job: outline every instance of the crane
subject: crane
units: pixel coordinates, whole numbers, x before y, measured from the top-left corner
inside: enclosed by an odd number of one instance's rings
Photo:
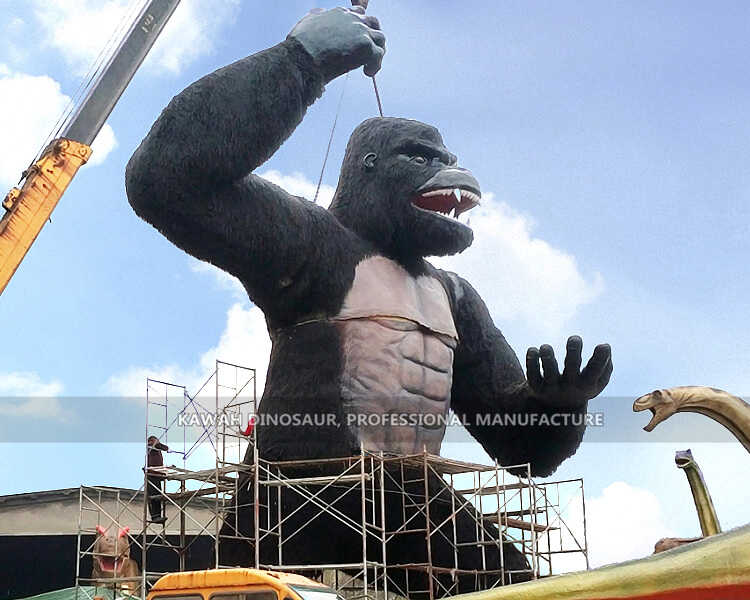
[[[46,146],[21,177],[20,187],[12,188],[1,204],[5,212],[0,220],[0,291],[1,295],[78,170],[91,156],[91,145],[129,83],[181,0],[148,0],[118,46],[92,83],[83,99],[64,123],[59,133]]]

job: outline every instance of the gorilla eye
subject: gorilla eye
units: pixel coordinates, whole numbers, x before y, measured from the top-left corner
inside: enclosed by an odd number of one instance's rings
[[[414,156],[412,160],[416,163],[420,165],[423,165],[427,163],[427,159],[423,156]]]

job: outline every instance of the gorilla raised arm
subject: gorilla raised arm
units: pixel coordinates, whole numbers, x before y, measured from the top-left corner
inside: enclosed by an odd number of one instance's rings
[[[330,38],[338,53],[318,48],[320,58],[310,54],[302,43],[316,34],[321,15],[312,15],[303,20],[286,40],[274,47],[224,67],[189,86],[168,105],[128,164],[126,176],[127,195],[137,214],[157,227],[166,237],[193,256],[208,261],[239,277],[253,300],[274,323],[293,324],[307,307],[332,310],[346,275],[325,278],[331,262],[341,262],[342,271],[346,271],[349,233],[325,210],[289,194],[250,172],[268,159],[299,124],[308,106],[322,94],[324,84],[339,74],[382,56],[383,34],[367,25],[376,24],[352,11],[340,9],[327,14],[334,18],[330,28],[340,34]]]
[[[488,452],[505,465],[530,461],[536,474],[547,475],[576,450],[586,426],[582,421],[497,427],[486,422],[487,414],[579,415],[606,384],[612,369],[609,347],[600,345],[582,373],[580,338],[570,338],[564,372],[560,375],[550,346],[528,350],[528,382],[515,355],[493,323],[484,304],[470,285],[455,275],[434,269],[424,257],[460,253],[472,243],[472,231],[458,219],[480,201],[479,184],[467,170],[458,167],[436,128],[403,118],[368,119],[354,131],[347,147],[336,194],[329,210],[297,197],[251,173],[278,149],[331,79],[362,65],[370,75],[378,70],[386,42],[376,19],[348,9],[336,9],[306,16],[280,44],[221,69],[195,82],[171,101],[127,165],[127,195],[134,210],[180,248],[237,276],[265,315],[273,344],[266,386],[260,406],[260,415],[301,414],[320,418],[291,425],[257,426],[260,451],[269,459],[315,458],[347,455],[360,449],[402,453],[439,451],[446,427],[425,419],[404,423],[393,415],[446,416],[450,408],[468,418],[468,428]]]

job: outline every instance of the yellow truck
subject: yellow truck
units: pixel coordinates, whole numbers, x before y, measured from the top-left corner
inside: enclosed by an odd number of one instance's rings
[[[300,575],[282,572],[242,568],[211,570],[171,573],[163,576],[155,583],[148,595],[147,600],[342,600],[335,591],[317,582]]]

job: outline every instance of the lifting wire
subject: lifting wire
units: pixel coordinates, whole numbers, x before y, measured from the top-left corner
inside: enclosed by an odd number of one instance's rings
[[[325,169],[329,155],[332,142],[343,99],[349,77],[349,73],[347,73],[344,80],[334,120],[332,126],[321,170],[319,177],[313,202],[317,204],[317,199],[319,194]]]
[[[329,138],[326,151],[319,178],[313,202],[316,203],[319,193],[332,142],[346,86],[346,82],[348,81],[349,73],[347,73],[343,86],[336,113]],[[374,74],[371,77],[380,118],[384,117],[381,99]],[[366,10],[370,0],[352,0],[352,5],[356,7],[358,6]]]
[[[373,74],[372,78],[373,86],[378,107],[380,118],[384,117],[381,100],[378,89],[375,77]]]
[[[317,203],[319,192],[321,187],[325,169],[329,155],[332,142],[345,91],[347,82],[349,77],[349,73],[347,73],[344,81],[335,116],[331,130],[317,186],[313,202]],[[380,117],[384,116],[380,97],[376,81],[374,74],[371,78],[372,80]]]

